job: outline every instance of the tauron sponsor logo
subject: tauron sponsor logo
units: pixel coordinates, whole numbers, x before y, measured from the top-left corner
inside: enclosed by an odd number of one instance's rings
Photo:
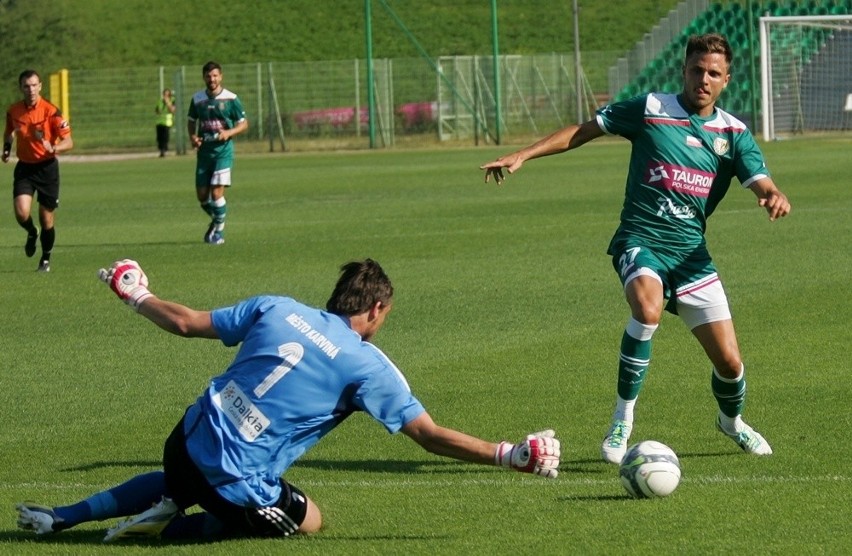
[[[689,168],[680,167],[661,162],[651,161],[648,166],[644,178],[644,183],[667,190],[703,198],[708,197],[715,178],[715,174]]]
[[[270,424],[269,419],[258,409],[232,379],[222,391],[213,396],[213,402],[236,428],[242,437],[249,442],[254,441]]]

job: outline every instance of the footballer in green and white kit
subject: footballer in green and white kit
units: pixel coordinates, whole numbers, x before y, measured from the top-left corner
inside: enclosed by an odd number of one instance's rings
[[[744,123],[717,107],[712,115],[705,117],[689,112],[681,103],[676,94],[658,94],[652,93],[606,106],[597,112],[596,121],[604,132],[623,136],[632,142],[632,150],[620,223],[608,251],[623,283],[627,283],[640,268],[650,268],[662,279],[668,310],[676,314],[678,303],[707,307],[707,301],[718,306],[729,317],[723,290],[717,285],[713,296],[703,301],[700,291],[718,283],[716,271],[706,247],[705,237],[706,221],[728,190],[734,176],[745,188],[757,179],[769,176],[762,153]],[[690,321],[690,328],[703,323]]]
[[[218,63],[210,61],[201,69],[206,88],[194,94],[189,107],[187,127],[192,146],[197,149],[197,158],[195,182],[197,197],[202,209],[212,218],[203,238],[205,243],[217,245],[224,243],[224,230],[227,213],[227,204],[224,194],[225,188],[231,186],[231,174],[234,158],[234,148],[232,137],[248,129],[248,123],[242,103],[236,94],[222,86],[222,70]]]
[[[188,118],[197,123],[197,134],[201,140],[197,155],[196,187],[207,187],[212,184],[230,186],[230,172],[234,159],[234,149],[233,140],[219,141],[220,131],[233,128],[246,117],[244,108],[238,96],[230,90],[223,88],[215,96],[211,96],[207,90],[198,91],[193,97],[190,104]],[[223,170],[229,170],[226,183],[219,183],[217,173]]]
[[[724,289],[706,246],[704,234],[707,220],[728,191],[733,177],[753,193],[773,221],[790,213],[790,203],[767,172],[762,154],[744,123],[715,105],[729,81],[733,53],[725,37],[712,33],[688,38],[683,65],[683,91],[679,94],[649,93],[599,109],[594,119],[561,129],[529,146],[482,165],[486,182],[492,177],[500,184],[508,174],[516,173],[526,161],[571,150],[604,135],[620,135],[633,143],[620,224],[607,249],[620,279],[631,314],[623,332],[619,355],[616,409],[601,448],[602,459],[618,465],[625,454],[633,426],[634,407],[651,359],[651,338],[658,328],[664,309],[678,315],[690,329],[712,363],[711,387],[719,409],[715,426],[747,453],[766,456],[773,452],[767,441],[741,419],[746,393],[744,369]]]

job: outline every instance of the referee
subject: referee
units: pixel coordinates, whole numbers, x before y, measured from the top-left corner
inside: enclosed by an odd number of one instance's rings
[[[73,146],[70,126],[58,108],[41,97],[42,82],[38,73],[33,70],[24,70],[19,77],[19,87],[23,95],[23,100],[13,104],[7,109],[2,160],[5,164],[11,156],[12,143],[17,135],[16,153],[18,161],[14,170],[13,193],[15,216],[18,224],[28,232],[24,250],[28,258],[35,254],[39,232],[31,216],[31,208],[34,195],[38,192],[40,233],[42,254],[36,271],[49,273],[51,253],[55,242],[54,213],[58,206],[60,182],[57,154],[70,150]]]

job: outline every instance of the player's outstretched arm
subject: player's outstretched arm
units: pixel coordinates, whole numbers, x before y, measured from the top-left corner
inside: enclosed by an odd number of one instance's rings
[[[496,184],[501,184],[505,178],[503,171],[504,167],[510,175],[515,172],[528,160],[560,153],[576,148],[604,134],[594,119],[579,125],[572,125],[559,130],[533,144],[513,153],[503,156],[492,162],[484,164],[479,168],[485,171],[485,183],[489,182],[490,177],[494,177]]]
[[[148,289],[149,282],[147,276],[136,261],[129,259],[115,261],[108,269],[102,267],[98,273],[99,279],[110,287],[120,299],[161,328],[176,335],[187,337],[199,337],[217,339],[218,334],[212,324],[210,311],[199,311],[177,303],[159,299]]]
[[[785,194],[780,191],[771,178],[767,177],[756,180],[748,186],[757,197],[759,206],[765,208],[769,216],[770,222],[785,216],[791,211],[791,205]]]
[[[560,454],[560,443],[552,430],[531,434],[517,444],[511,444],[507,442],[493,443],[435,424],[429,414],[425,412],[403,427],[401,431],[429,452],[446,457],[487,465],[510,467],[521,472],[531,473],[550,478],[557,477]]]

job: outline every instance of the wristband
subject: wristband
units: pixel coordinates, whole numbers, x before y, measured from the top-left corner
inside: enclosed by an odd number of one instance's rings
[[[505,441],[503,441],[498,444],[495,454],[495,466],[511,467],[511,453],[515,445]]]

